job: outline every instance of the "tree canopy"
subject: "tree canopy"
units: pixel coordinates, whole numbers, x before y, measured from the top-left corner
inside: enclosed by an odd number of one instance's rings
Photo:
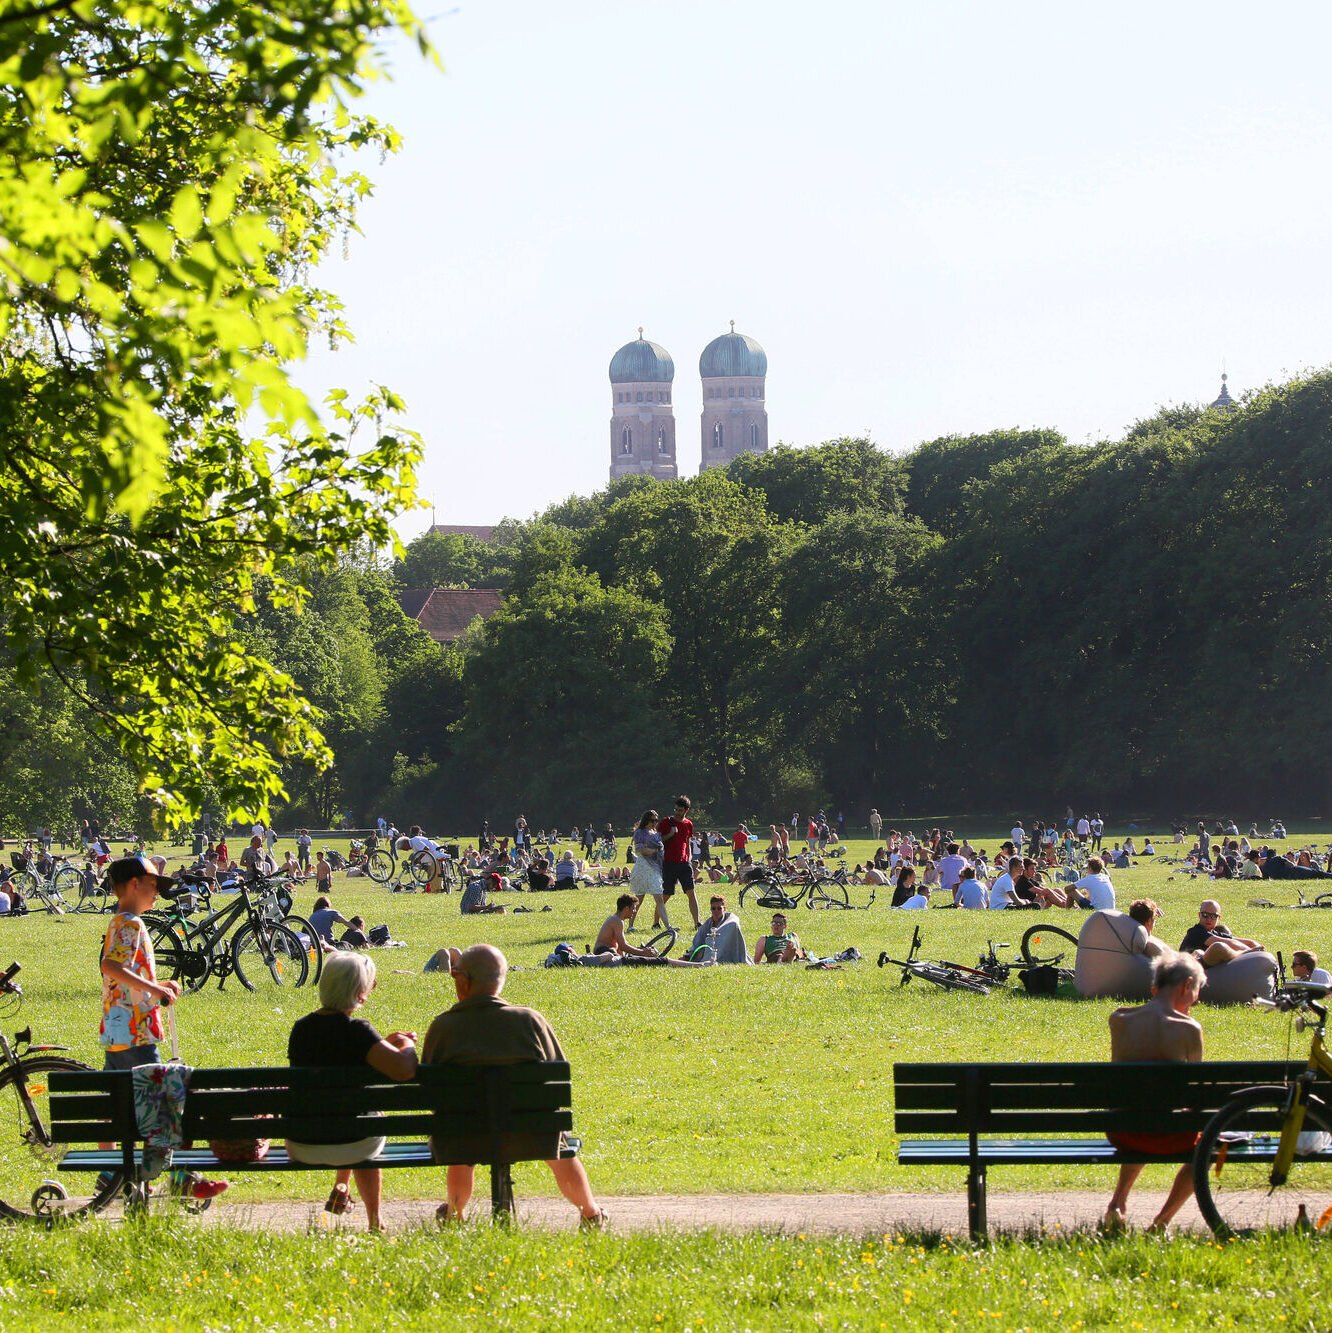
[[[355,0],[339,7],[289,0],[255,6],[232,0],[198,4],[56,0],[8,7],[0,16],[0,500],[9,520],[0,532],[3,622],[18,678],[45,698],[56,681],[99,720],[161,809],[185,813],[216,792],[228,810],[262,813],[281,795],[284,764],[329,761],[316,710],[287,675],[244,645],[235,622],[254,611],[260,582],[271,605],[295,609],[304,602],[304,571],[332,565],[358,543],[389,544],[394,516],[411,499],[417,440],[382,423],[401,406],[386,388],[357,405],[336,393],[322,414],[291,382],[287,368],[313,336],[342,336],[337,299],[311,283],[312,265],[348,227],[369,182],[334,159],[358,147],[394,148],[395,134],[350,108],[372,67],[375,35],[395,25],[426,41],[410,10],[398,0]]]

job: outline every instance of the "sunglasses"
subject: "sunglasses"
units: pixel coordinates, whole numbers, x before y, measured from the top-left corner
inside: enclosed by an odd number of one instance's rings
[[[1199,915],[1201,919],[1216,919],[1220,914],[1216,912],[1200,912]]]

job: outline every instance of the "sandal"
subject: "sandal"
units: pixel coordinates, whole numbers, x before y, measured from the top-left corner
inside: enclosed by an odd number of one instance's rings
[[[452,1210],[450,1204],[446,1201],[437,1207],[435,1214],[437,1222],[442,1225],[460,1223],[463,1219],[462,1214]]]
[[[340,1216],[348,1210],[351,1203],[349,1189],[345,1186],[335,1186],[324,1206],[324,1211],[335,1216]]]

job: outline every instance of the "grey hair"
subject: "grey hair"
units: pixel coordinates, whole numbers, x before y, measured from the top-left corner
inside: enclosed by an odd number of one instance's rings
[[[1205,970],[1200,962],[1192,955],[1177,953],[1164,953],[1155,962],[1153,977],[1154,988],[1158,991],[1174,990],[1191,978],[1195,980],[1200,988],[1206,984]]]
[[[368,956],[352,952],[338,952],[325,960],[319,983],[320,1004],[325,1008],[345,1013],[355,1009],[366,999],[375,984],[376,968],[373,960]]]
[[[504,955],[499,949],[487,944],[476,944],[462,951],[455,971],[468,977],[476,989],[484,993],[498,995],[502,990],[506,980],[508,964]]]

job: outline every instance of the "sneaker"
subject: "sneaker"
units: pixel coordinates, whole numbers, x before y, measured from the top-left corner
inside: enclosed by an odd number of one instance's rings
[[[579,1231],[593,1231],[606,1229],[609,1224],[609,1217],[605,1209],[599,1209],[595,1215],[591,1216],[580,1215]]]
[[[199,1200],[210,1200],[220,1195],[229,1189],[229,1182],[199,1178],[191,1182],[188,1191],[189,1197]]]

